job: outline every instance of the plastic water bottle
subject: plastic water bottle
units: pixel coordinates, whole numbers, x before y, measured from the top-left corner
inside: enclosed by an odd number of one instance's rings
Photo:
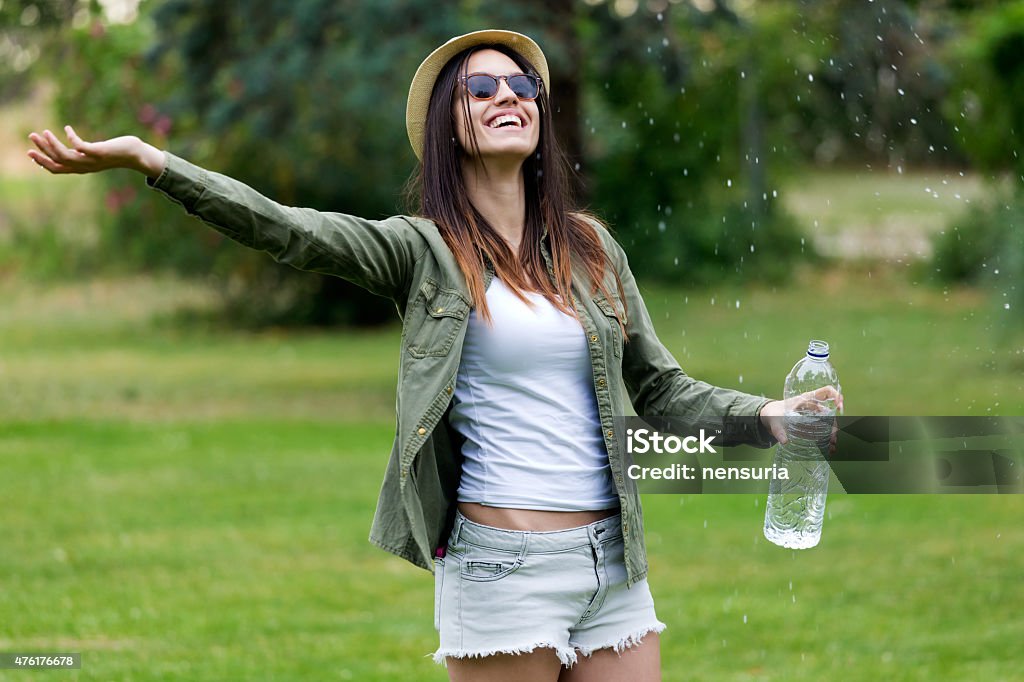
[[[805,358],[798,361],[786,378],[784,391],[786,444],[778,444],[775,455],[775,466],[788,469],[789,480],[774,478],[770,482],[764,529],[765,538],[780,546],[795,549],[811,548],[818,544],[821,535],[830,469],[826,456],[828,452],[836,411],[836,403],[833,397],[814,393],[819,389],[831,386],[839,393],[840,387],[837,375],[829,360],[829,346],[825,341],[811,340]]]

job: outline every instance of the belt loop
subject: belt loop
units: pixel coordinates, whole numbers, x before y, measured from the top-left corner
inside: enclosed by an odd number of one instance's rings
[[[461,531],[465,518],[461,511],[457,511],[455,519],[453,537],[453,543],[458,546],[460,538]]]

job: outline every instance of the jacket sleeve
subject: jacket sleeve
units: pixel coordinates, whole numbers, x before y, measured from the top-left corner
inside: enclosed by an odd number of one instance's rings
[[[611,256],[622,282],[628,309],[626,330],[627,340],[623,348],[622,375],[631,401],[638,415],[678,418],[691,428],[722,428],[725,444],[744,443],[766,448],[776,442],[758,417],[761,408],[771,399],[711,385],[688,376],[658,338],[622,247],[609,235]]]
[[[282,206],[243,183],[221,174],[206,170],[165,151],[165,168],[157,179],[146,178],[148,184],[224,235],[246,246],[267,252],[276,260],[299,269],[342,277],[376,294],[396,299],[408,288],[416,258],[426,247],[418,248],[414,229],[401,216],[379,221],[338,213],[321,212],[313,209]]]

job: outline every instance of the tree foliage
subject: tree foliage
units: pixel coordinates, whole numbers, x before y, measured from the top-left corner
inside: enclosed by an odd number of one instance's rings
[[[379,218],[404,210],[399,197],[415,161],[404,134],[404,108],[409,78],[424,55],[452,35],[494,25],[536,36],[549,57],[557,130],[579,170],[583,200],[607,219],[645,275],[678,282],[706,282],[724,277],[784,277],[791,258],[802,254],[799,227],[779,209],[777,180],[793,162],[878,161],[883,164],[958,162],[953,123],[936,114],[951,82],[940,48],[949,35],[948,4],[886,0],[864,3],[847,0],[652,2],[638,4],[571,1],[461,2],[320,0],[262,3],[258,12],[239,0],[147,0],[136,23],[112,27],[96,22],[70,33],[60,57],[61,113],[95,135],[134,133],[210,168],[236,177],[282,202]],[[109,177],[103,246],[129,255],[126,262],[216,274],[236,312],[254,321],[369,322],[391,318],[389,307],[339,280],[292,271],[188,222],[176,207],[140,194],[137,178]]]

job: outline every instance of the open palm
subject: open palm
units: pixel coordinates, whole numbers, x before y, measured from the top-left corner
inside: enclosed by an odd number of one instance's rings
[[[116,168],[131,168],[139,170],[139,150],[142,142],[137,136],[121,136],[97,142],[87,142],[81,139],[70,126],[64,126],[70,147],[60,141],[51,131],[45,130],[41,133],[30,133],[29,138],[38,149],[27,151],[28,156],[40,166],[54,174],[80,174],[96,172]]]

